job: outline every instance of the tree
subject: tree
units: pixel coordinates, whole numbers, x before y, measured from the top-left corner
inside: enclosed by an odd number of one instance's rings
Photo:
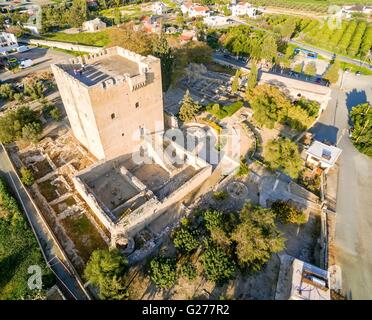
[[[302,73],[303,69],[303,63],[299,63],[297,64],[293,67],[293,71],[298,73]]]
[[[181,107],[179,113],[179,118],[183,121],[185,122],[194,119],[196,120],[196,116],[200,109],[200,105],[193,100],[190,95],[189,90],[187,90],[181,103]]]
[[[42,131],[42,127],[40,123],[38,122],[34,122],[26,124],[22,127],[22,137],[24,140],[36,143],[40,140],[40,136]]]
[[[207,243],[207,246],[201,257],[201,259],[206,276],[207,279],[216,283],[219,285],[223,284],[234,276],[236,270],[236,266],[234,261],[230,255],[226,253],[226,250],[218,245]]]
[[[370,157],[372,157],[372,109],[370,103],[364,103],[353,107],[351,111],[350,115],[353,125],[353,130],[351,135],[351,139],[355,147],[361,152],[365,154]]]
[[[31,124],[25,131],[25,136],[30,130],[31,136],[30,138],[37,138],[33,135],[41,132],[41,124],[39,118],[39,114],[26,106],[17,108],[15,111],[10,111],[0,118],[0,141],[3,143],[10,143],[22,138],[23,136],[23,129],[26,125]]]
[[[276,41],[274,37],[270,35],[267,35],[262,42],[261,46],[260,47],[260,52],[258,56],[259,58],[268,62],[272,62],[275,57],[276,57],[277,53],[277,46]]]
[[[15,94],[16,93],[11,84],[4,84],[0,85],[0,99],[7,99],[12,100]]]
[[[253,63],[250,69],[250,73],[248,77],[248,81],[246,87],[246,91],[249,93],[255,88],[257,84],[258,74],[258,69],[256,64],[254,63]]]
[[[100,249],[93,252],[84,270],[84,275],[87,280],[99,289],[100,298],[103,299],[116,299],[115,300],[128,298],[128,296],[125,284],[125,277],[128,266],[128,262],[122,255],[119,250],[100,250]]]
[[[231,242],[229,238],[228,234],[231,228],[228,222],[229,222],[227,218],[230,217],[221,211],[213,210],[208,210],[203,213],[203,221],[205,229],[209,232],[210,236],[214,243],[218,244],[221,247],[225,248],[228,250]]]
[[[176,263],[174,259],[169,258],[161,256],[159,256],[150,261],[150,269],[151,279],[157,287],[162,288],[170,288],[176,283],[177,279],[177,274]]]
[[[83,24],[82,23],[88,20],[88,12],[87,4],[86,0],[73,0],[72,5],[69,11],[69,24],[73,27],[79,27]]]
[[[162,78],[162,82],[163,92],[167,91],[172,81],[172,74],[174,63],[174,56],[172,50],[169,45],[168,42],[164,36],[162,35],[159,39],[155,44],[153,51],[153,54],[157,57],[161,59]]]
[[[58,121],[61,119],[61,112],[59,108],[55,106],[50,110],[50,115],[53,120]]]
[[[278,30],[279,30],[280,35],[287,40],[291,38],[296,28],[296,23],[295,19],[291,18],[288,18],[285,22],[280,25]]]
[[[185,261],[180,267],[180,275],[184,277],[191,281],[191,280],[195,279],[197,275],[197,271],[195,266],[189,261]]]
[[[44,97],[44,92],[45,88],[43,84],[42,84],[40,80],[33,78],[27,78],[23,81],[24,87],[24,94],[29,96],[34,100],[39,99]]]
[[[281,235],[275,224],[275,216],[271,210],[259,207],[252,207],[249,203],[240,211],[240,222],[232,234],[232,238],[236,243],[236,254],[241,265],[246,266],[255,271],[259,270],[262,266],[264,264],[268,262],[272,254],[282,251],[285,246],[284,244],[285,240]]]
[[[287,202],[282,201],[278,200],[273,203],[271,207],[276,216],[282,223],[286,224],[290,223],[295,224],[303,224],[307,222],[307,217],[305,213],[300,210],[296,209],[293,205],[291,205]]]
[[[272,86],[265,84],[256,87],[246,96],[254,112],[253,117],[257,121],[259,125],[264,126],[269,128],[273,128],[276,122],[280,122],[286,115],[287,111],[290,107],[291,103],[289,99],[278,89]]]
[[[264,149],[264,157],[265,161],[269,166],[273,170],[279,169],[290,176],[291,178],[296,179],[300,173],[303,163],[297,145],[293,142],[286,138],[280,138],[268,141]]]
[[[121,23],[121,12],[119,8],[115,8],[114,13],[114,22],[117,26],[118,25]]]
[[[304,73],[310,76],[315,76],[317,71],[316,66],[314,62],[311,62],[306,64],[304,69]]]
[[[173,237],[173,243],[176,249],[180,250],[182,252],[189,253],[195,250],[199,245],[199,243],[196,237],[196,233],[189,230],[185,228],[181,228],[181,229],[174,232]]]
[[[329,67],[325,74],[324,74],[323,78],[327,80],[331,83],[333,84],[337,82],[339,78],[339,74],[340,64],[338,60],[335,60]]]
[[[24,167],[23,166],[20,170],[21,178],[22,183],[27,186],[31,186],[34,183],[35,179],[31,170]]]
[[[238,69],[236,72],[234,77],[233,78],[231,86],[231,91],[232,93],[236,93],[237,92],[239,88],[240,78],[241,71]]]

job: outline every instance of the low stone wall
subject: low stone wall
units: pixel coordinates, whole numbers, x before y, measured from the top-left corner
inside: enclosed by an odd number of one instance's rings
[[[47,46],[53,48],[57,48],[65,50],[82,52],[91,53],[97,53],[103,49],[101,47],[97,47],[84,45],[75,44],[66,42],[47,40],[37,39],[31,39],[23,41],[29,44],[36,45]]]
[[[74,184],[77,191],[86,202],[97,217],[104,226],[112,233],[115,227],[113,222],[112,222],[115,217],[109,217],[100,206],[92,193],[89,192],[80,178],[75,176],[73,179]]]

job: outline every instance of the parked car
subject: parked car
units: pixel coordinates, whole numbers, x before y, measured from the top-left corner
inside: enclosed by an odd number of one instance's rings
[[[17,58],[15,57],[4,57],[3,62],[4,60],[4,65],[5,65],[7,69],[12,69],[18,66],[19,64],[19,62]]]
[[[362,73],[359,71],[358,70],[355,74],[356,76],[360,76]]]
[[[22,53],[22,52],[26,52],[30,50],[31,50],[28,46],[22,45],[24,46],[20,46],[17,48],[17,52]]]

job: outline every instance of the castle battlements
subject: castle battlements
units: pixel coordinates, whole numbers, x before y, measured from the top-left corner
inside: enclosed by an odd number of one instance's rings
[[[152,56],[143,56],[120,47],[105,48],[98,52],[70,59],[67,64],[59,64],[55,66],[61,69],[74,79],[86,87],[99,87],[103,89],[107,89],[126,82],[129,85],[131,92],[147,85],[148,78],[147,74],[153,72],[154,68],[154,64],[160,64],[159,59]]]

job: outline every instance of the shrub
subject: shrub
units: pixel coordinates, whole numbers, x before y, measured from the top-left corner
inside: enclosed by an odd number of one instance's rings
[[[189,231],[189,230],[185,228],[181,228],[181,229],[174,232],[173,237],[173,243],[176,249],[186,253],[189,253],[196,249],[199,245],[199,243],[196,237],[196,232]]]
[[[303,224],[307,222],[307,218],[306,214],[286,202],[278,200],[273,203],[271,207],[276,216],[282,223],[286,224],[290,223],[295,224]]]
[[[33,174],[31,170],[24,167],[23,166],[20,170],[21,176],[21,180],[23,184],[27,186],[31,186],[34,182],[35,180]]]
[[[239,177],[246,176],[249,172],[249,166],[246,159],[243,156],[240,160],[240,165],[238,170],[236,174]]]
[[[181,265],[180,270],[180,275],[184,277],[191,281],[191,280],[195,279],[197,275],[197,271],[195,266],[189,261],[188,261]]]
[[[220,201],[226,200],[229,196],[229,194],[225,191],[218,191],[214,193],[213,196],[214,199]]]
[[[150,273],[151,279],[155,285],[159,288],[170,288],[175,284],[177,280],[177,276],[176,263],[174,259],[169,258],[161,256],[159,256],[150,261]]]
[[[235,262],[230,255],[228,255],[224,249],[218,245],[208,244],[206,249],[202,255],[201,259],[206,276],[207,279],[216,283],[219,285],[223,284],[234,276],[236,268]]]

